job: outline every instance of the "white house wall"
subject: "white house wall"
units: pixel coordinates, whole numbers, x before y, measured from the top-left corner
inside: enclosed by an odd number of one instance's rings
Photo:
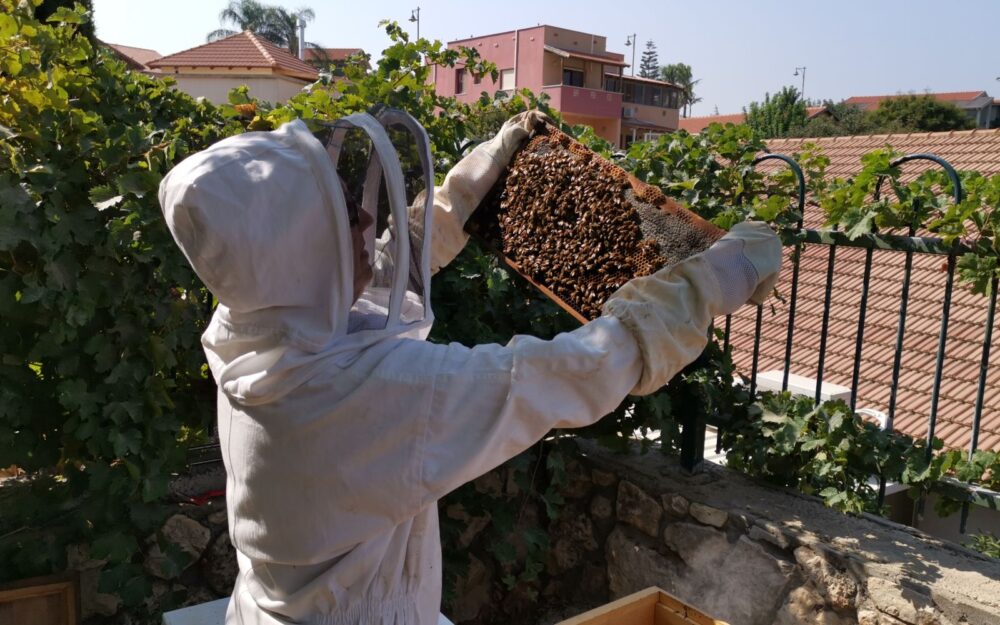
[[[228,92],[234,88],[245,84],[249,89],[250,95],[260,100],[272,103],[284,102],[300,91],[309,83],[281,76],[239,75],[233,76],[170,74],[177,82],[177,88],[194,97],[203,97],[216,104],[228,103]]]

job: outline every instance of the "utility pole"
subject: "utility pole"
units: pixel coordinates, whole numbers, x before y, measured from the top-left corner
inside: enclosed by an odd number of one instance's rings
[[[631,75],[634,76],[635,74],[635,59],[636,39],[636,35],[634,32],[631,36],[627,36],[627,39],[625,45],[632,47],[632,52]]]
[[[417,9],[411,10],[411,15],[409,19],[410,22],[416,22],[416,38],[419,39],[420,37],[420,8],[418,5]]]
[[[805,95],[804,88],[806,76],[806,66],[796,67],[793,76],[798,76],[801,69],[801,87],[800,94],[804,102],[805,100]]]

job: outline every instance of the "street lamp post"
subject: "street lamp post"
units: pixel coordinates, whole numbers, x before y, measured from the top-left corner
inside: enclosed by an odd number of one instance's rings
[[[804,89],[806,74],[806,66],[801,67],[796,67],[795,70],[794,76],[799,76],[801,71],[801,77],[802,75],[801,84],[801,88],[800,92],[803,100],[805,102]]]
[[[418,5],[417,9],[411,10],[411,15],[409,19],[410,22],[416,22],[416,38],[419,39],[420,37],[420,8]]]
[[[631,36],[627,36],[627,39],[625,45],[632,47],[632,54],[631,75],[634,76],[635,74],[635,50],[637,46],[635,45],[636,41],[636,35],[634,32]]]

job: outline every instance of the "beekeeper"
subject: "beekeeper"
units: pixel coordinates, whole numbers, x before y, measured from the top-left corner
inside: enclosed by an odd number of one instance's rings
[[[334,123],[324,145],[298,120],[270,132],[252,132],[227,139],[181,162],[162,182],[159,198],[170,230],[194,269],[219,302],[202,341],[218,388],[218,425],[227,481],[229,527],[240,569],[227,616],[227,624],[432,625],[438,622],[442,579],[437,499],[529,448],[552,429],[588,426],[613,410],[628,395],[653,393],[702,352],[711,320],[765,296],[776,278],[781,256],[778,238],[764,224],[740,224],[707,251],[654,274],[630,281],[609,299],[600,318],[550,341],[519,335],[506,344],[469,347],[425,342],[433,320],[429,295],[431,273],[449,262],[467,241],[462,226],[542,117],[534,111],[518,115],[450,171],[435,195],[426,134],[407,114],[385,109],[377,116],[356,114]],[[366,132],[373,148],[360,209],[344,193],[336,168],[346,132]],[[385,128],[410,132],[418,148],[427,190],[421,202],[408,209],[399,161]],[[374,220],[381,181],[391,210],[384,220]]]

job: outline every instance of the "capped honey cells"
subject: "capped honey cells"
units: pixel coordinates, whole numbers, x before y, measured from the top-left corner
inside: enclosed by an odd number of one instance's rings
[[[477,210],[469,229],[500,251],[522,275],[552,292],[557,303],[574,311],[579,318],[595,319],[607,298],[632,277],[643,276],[704,250],[725,233],[666,197],[658,187],[645,184],[550,125],[540,125],[537,133],[513,158],[507,170]]]

